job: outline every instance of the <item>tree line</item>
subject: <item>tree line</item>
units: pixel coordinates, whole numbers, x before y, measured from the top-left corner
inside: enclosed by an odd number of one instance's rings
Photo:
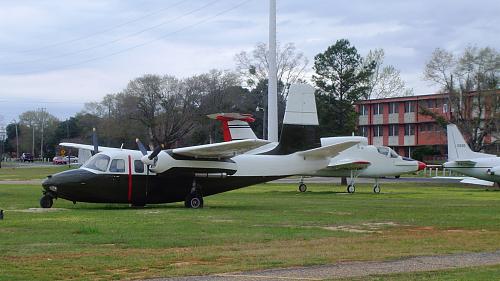
[[[220,124],[207,118],[208,114],[223,112],[253,113],[256,121],[251,125],[258,137],[263,137],[263,111],[255,112],[259,108],[265,108],[267,101],[267,84],[268,54],[266,44],[260,43],[250,52],[241,52],[235,56],[236,69],[232,70],[214,70],[185,78],[179,78],[172,75],[147,74],[131,80],[121,92],[106,95],[99,101],[87,103],[82,111],[64,121],[59,120],[48,112],[41,110],[27,111],[20,115],[18,122],[6,126],[7,136],[4,150],[14,156],[18,146],[20,152],[33,152],[37,157],[43,151],[45,157],[51,157],[57,154],[57,144],[62,141],[84,143],[90,143],[92,128],[97,128],[100,145],[135,149],[135,139],[140,138],[151,146],[162,144],[167,148],[216,142],[222,140]],[[364,99],[412,95],[413,91],[407,88],[398,71],[394,66],[384,64],[384,51],[380,49],[372,50],[364,58],[347,39],[342,39],[314,57],[312,83],[317,87],[316,96],[321,136],[349,135],[356,130],[357,116],[353,106],[355,102]],[[309,60],[290,43],[278,47],[278,100],[279,122],[282,122],[289,84],[307,81]],[[497,80],[481,83],[481,87],[498,89],[498,63],[493,74],[488,72],[489,77]],[[494,59],[498,60],[498,51],[489,48],[495,55]],[[427,65],[436,64],[433,56]],[[450,87],[445,84],[442,90],[449,91]],[[429,75],[430,80],[441,82],[433,78]],[[427,66],[425,73],[431,73]],[[43,144],[41,137],[43,131]]]

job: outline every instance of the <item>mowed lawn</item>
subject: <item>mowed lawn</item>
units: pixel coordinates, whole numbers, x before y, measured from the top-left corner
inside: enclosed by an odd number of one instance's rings
[[[6,166],[5,162],[0,170],[0,181],[5,180],[33,180],[44,179],[49,175],[70,169],[67,165],[61,165],[34,167],[25,167],[19,168],[10,166]]]
[[[320,184],[309,184],[307,193],[299,193],[295,184],[263,184],[205,198],[205,208],[199,210],[185,209],[182,203],[149,206],[136,210],[124,205],[88,204],[56,200],[52,210],[43,212],[37,209],[42,187],[34,185],[0,185],[0,209],[5,209],[5,219],[0,221],[0,280],[53,280],[57,279],[90,280],[134,279],[203,274],[282,267],[325,264],[344,261],[381,260],[412,256],[500,250],[500,192],[462,185],[443,185],[399,183],[382,185],[382,194],[372,194],[370,185],[359,185],[355,194],[344,194],[345,187]],[[438,280],[453,280],[462,275],[499,276],[500,266],[440,272]],[[390,280],[425,279],[426,273],[394,275]],[[383,280],[377,277],[369,280]]]

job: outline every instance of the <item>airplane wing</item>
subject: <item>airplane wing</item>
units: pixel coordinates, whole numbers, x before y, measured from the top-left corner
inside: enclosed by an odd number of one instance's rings
[[[330,163],[330,164],[327,168],[327,169],[340,170],[360,170],[366,168],[372,164],[368,161],[364,160],[357,160],[343,159],[334,163]]]
[[[470,184],[480,185],[489,186],[493,186],[494,184],[494,182],[492,182],[475,178],[471,177],[457,177],[449,176],[451,177],[441,176],[433,177],[433,178],[440,179],[449,179],[462,180],[460,181],[461,183]]]
[[[321,147],[304,151],[298,152],[298,155],[302,156],[305,158],[322,158],[335,157],[341,152],[359,143],[359,141],[345,141],[347,142],[343,142],[326,146]]]
[[[249,151],[270,143],[269,141],[257,139],[248,139],[246,140],[241,140],[218,143],[188,147],[178,148],[172,150],[173,153],[179,155],[196,158],[230,158],[235,156]]]
[[[59,143],[60,146],[72,148],[81,149],[92,151],[94,150],[94,146],[93,145],[89,145],[74,143],[69,143],[63,142],[65,143]],[[114,150],[118,150],[120,148],[116,148],[99,146],[98,149],[99,152]]]

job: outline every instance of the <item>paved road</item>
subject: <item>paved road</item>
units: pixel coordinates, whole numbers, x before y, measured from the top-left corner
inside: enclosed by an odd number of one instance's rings
[[[257,280],[266,281],[301,280],[320,280],[340,278],[359,277],[373,275],[440,270],[478,266],[495,265],[500,263],[500,251],[495,252],[457,254],[453,255],[437,256],[426,256],[416,257],[391,261],[369,262],[348,262],[329,265],[268,270],[245,272],[227,273],[215,275],[154,279],[146,280],[149,281],[227,281],[231,280],[242,281],[253,281]]]
[[[460,180],[448,179],[438,179],[418,177],[402,177],[398,179],[394,178],[383,178],[379,180],[379,183],[392,183],[405,182],[428,183],[458,183]],[[304,183],[325,183],[340,184],[341,178],[335,177],[311,177],[309,178],[304,178]],[[298,183],[301,179],[297,177],[290,177],[273,181],[272,183]],[[375,179],[367,178],[358,178],[355,183],[373,183]]]

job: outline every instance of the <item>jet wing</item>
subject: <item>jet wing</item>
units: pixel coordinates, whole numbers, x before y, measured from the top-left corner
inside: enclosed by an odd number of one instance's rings
[[[433,177],[433,178],[440,179],[449,179],[462,180],[460,181],[461,183],[470,184],[480,185],[489,186],[493,186],[494,184],[494,182],[492,182],[475,178],[471,177],[457,177],[449,176],[451,177],[441,176]]]
[[[358,160],[342,159],[342,160],[332,163],[327,167],[328,169],[339,170],[359,170],[364,169],[371,165],[372,164],[368,161],[364,160]]]
[[[63,142],[65,143],[59,143],[60,146],[72,148],[81,149],[92,151],[94,150],[94,146],[93,145],[89,145],[74,143],[69,143]],[[98,149],[99,152],[114,150],[120,150],[117,148],[107,147],[99,146]]]
[[[196,158],[214,158],[218,159],[229,158],[236,156],[236,155],[245,153],[249,151],[270,143],[269,141],[257,139],[247,139],[245,140],[240,140],[218,143],[203,145],[180,148],[173,149],[172,153],[179,155]]]
[[[297,152],[297,154],[304,157],[305,158],[322,158],[335,157],[341,152],[359,143],[359,141],[345,141],[347,142],[343,142],[326,146],[324,146],[317,148],[300,152]]]

